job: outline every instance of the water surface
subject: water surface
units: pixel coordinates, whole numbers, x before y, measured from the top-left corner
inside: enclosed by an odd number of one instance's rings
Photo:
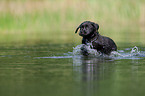
[[[12,45],[1,46],[0,49],[0,95],[3,96],[134,96],[145,95],[145,90],[144,92],[145,84],[145,63],[144,65],[145,57],[145,47],[140,45],[132,46],[132,44],[119,46],[119,50],[115,53],[110,56],[98,56],[93,54],[87,57],[79,54],[79,45],[73,44],[59,44],[37,43],[39,44],[29,45],[18,46]]]

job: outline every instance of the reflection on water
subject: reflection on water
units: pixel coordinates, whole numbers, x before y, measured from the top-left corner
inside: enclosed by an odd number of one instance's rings
[[[107,59],[109,60],[106,59],[106,60],[102,58],[89,58],[83,57],[85,58],[73,58],[73,69],[74,71],[78,71],[79,73],[83,74],[82,80],[86,81],[90,81],[97,80],[105,78],[100,76],[101,75],[103,76],[106,69],[105,69],[106,67],[101,63],[112,62],[114,61],[110,59],[111,60]]]
[[[73,58],[73,69],[74,73],[76,73],[75,77],[74,77],[76,81],[83,82],[85,83],[85,87],[82,87],[83,92],[84,94],[82,95],[86,96],[90,96],[99,95],[99,92],[100,86],[99,82],[105,80],[112,78],[113,74],[114,70],[115,72],[114,67],[116,66],[113,66],[114,61],[110,59],[96,58],[91,58],[83,57],[81,58]],[[101,86],[106,86],[105,84]],[[102,90],[106,91],[103,89],[102,89]]]

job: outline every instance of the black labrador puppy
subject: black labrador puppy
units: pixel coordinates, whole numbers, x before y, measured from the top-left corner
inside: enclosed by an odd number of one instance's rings
[[[86,22],[81,23],[76,30],[75,32],[76,34],[79,29],[80,29],[79,35],[83,37],[82,41],[82,45],[83,44],[87,45],[87,43],[92,43],[92,48],[97,50],[99,52],[103,54],[111,55],[109,54],[113,51],[116,51],[117,49],[117,47],[115,43],[111,38],[103,36],[100,35],[98,31],[99,27],[99,25],[93,22],[89,21],[84,21]],[[81,51],[82,49],[82,54],[84,55],[88,55],[88,52],[86,48],[84,47],[86,46],[82,46]]]

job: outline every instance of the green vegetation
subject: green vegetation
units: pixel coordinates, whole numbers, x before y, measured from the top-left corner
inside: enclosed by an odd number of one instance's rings
[[[74,37],[72,36],[74,33],[75,28],[82,22],[86,20],[94,21],[95,22],[99,23],[100,27],[100,33],[104,35],[110,36],[114,39],[119,42],[123,40],[125,35],[126,37],[135,35],[136,39],[133,38],[131,41],[134,40],[134,41],[138,40],[142,41],[139,38],[144,35],[145,27],[145,17],[144,19],[145,13],[145,1],[143,0],[12,0],[1,0],[0,3],[0,38],[0,42],[6,42],[34,40],[46,40],[50,41],[54,39],[53,38],[58,36],[58,40],[56,40],[56,42],[59,40],[69,40],[71,41]],[[137,33],[135,34],[131,34],[130,36],[130,33]]]

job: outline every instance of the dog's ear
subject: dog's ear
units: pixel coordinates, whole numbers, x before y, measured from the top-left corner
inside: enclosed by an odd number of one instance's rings
[[[77,28],[75,32],[76,34],[78,30],[79,30],[80,26],[78,27]]]
[[[99,27],[99,25],[93,22],[91,23],[92,25],[95,29],[96,30],[98,31]]]
[[[81,23],[77,28],[75,32],[76,34],[77,32],[82,25],[84,23]]]

